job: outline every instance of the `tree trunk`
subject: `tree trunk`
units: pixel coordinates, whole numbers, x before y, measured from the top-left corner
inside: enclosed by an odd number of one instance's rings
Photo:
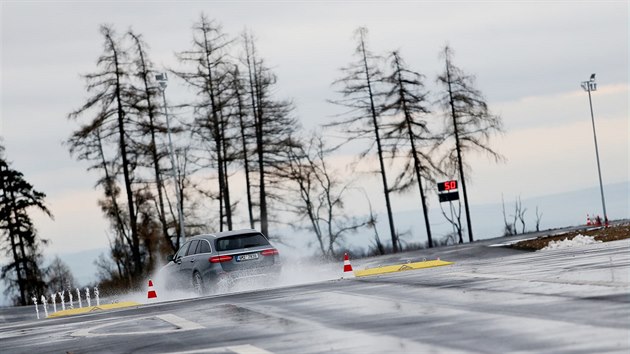
[[[228,164],[227,149],[226,128],[226,124],[225,117],[221,114],[221,131],[223,154],[223,159],[224,183],[224,199],[226,211],[226,218],[228,230],[233,230],[232,221],[232,211],[231,207],[229,183]]]
[[[210,97],[212,109],[211,110],[212,127],[214,138],[217,157],[217,162],[220,196],[220,230],[223,231],[223,211],[225,207],[225,212],[229,220],[231,217],[229,211],[229,205],[223,205],[225,200],[225,183],[222,146],[222,140],[219,117],[218,118],[217,98],[214,91],[213,80],[213,75],[211,67],[210,56],[212,52],[208,45],[207,33],[204,29],[204,48],[206,57],[207,75],[207,89]]]
[[[239,77],[238,68],[236,66],[234,76],[234,85],[235,95],[237,99],[239,121],[242,145],[243,156],[243,160],[245,175],[246,186],[247,204],[250,227],[254,229],[254,222],[252,206],[251,189],[249,166],[248,152],[246,140],[246,128],[244,122],[244,112],[242,98],[239,88]]]
[[[10,214],[11,212],[10,208],[7,204],[5,207],[8,209],[9,213],[7,213],[7,228],[9,232],[9,236],[11,245],[11,249],[14,261],[17,281],[20,294],[20,300],[21,304],[25,305],[25,300],[24,281],[22,277],[20,265],[20,261],[19,257],[17,253],[17,245],[15,241],[14,228]],[[1,187],[3,195],[3,199],[8,202],[9,200],[7,193],[8,184],[10,184],[8,166],[6,171],[0,170],[0,172],[3,172],[0,176]],[[5,183],[4,171],[6,174],[7,179]]]
[[[105,194],[110,196],[116,219],[117,227],[120,234],[128,243],[130,246],[132,243],[130,239],[129,239],[124,227],[120,212],[120,208],[117,201],[112,189],[113,188],[111,184],[114,179],[110,176],[102,146],[102,142],[100,134],[100,129],[97,128],[94,132],[97,140],[99,154],[101,158],[101,163],[103,170],[105,174],[106,187]]]
[[[421,174],[422,167],[417,155],[417,151],[415,143],[415,138],[413,133],[411,121],[412,121],[409,110],[407,106],[403,88],[403,83],[400,65],[398,56],[395,56],[396,67],[398,74],[398,83],[400,90],[401,101],[407,127],[414,161],[414,167],[420,193],[425,223],[425,225],[427,232],[428,244],[429,248],[433,247],[431,231],[428,215],[428,211],[422,183]]]
[[[255,53],[250,53],[249,44],[246,43],[247,58],[247,62],[249,73],[249,78],[252,103],[252,108],[254,112],[254,120],[256,140],[256,149],[259,174],[259,197],[260,219],[260,231],[266,236],[268,236],[268,221],[266,197],[265,184],[264,161],[264,156],[262,134],[262,109],[261,105],[262,95],[260,91],[260,78],[256,68],[256,62]]]
[[[15,241],[15,235],[10,231],[10,236],[13,258],[14,258],[15,268],[20,296],[20,305],[26,305],[25,288],[25,282],[22,276],[22,271],[20,265],[20,260],[19,256],[17,252],[17,245]]]
[[[163,195],[163,183],[160,168],[160,160],[158,157],[155,134],[156,134],[155,120],[150,88],[147,76],[148,75],[148,71],[144,57],[144,52],[139,39],[136,35],[131,34],[136,43],[138,52],[140,57],[142,76],[144,87],[144,91],[147,98],[147,112],[149,119],[149,127],[151,138],[150,150],[154,168],[154,171],[158,196],[159,219],[161,224],[164,237],[167,243],[174,252],[176,250],[168,232],[168,225],[166,219],[165,207]]]
[[[261,232],[266,236],[268,236],[268,220],[266,196],[265,185],[264,158],[264,148],[262,136],[263,132],[261,111],[260,104],[261,106],[260,97],[258,99],[259,116],[256,120],[256,137],[258,160],[259,173],[260,209],[260,214]],[[257,91],[259,96],[260,89],[259,85],[255,85],[258,87]],[[255,65],[253,70],[256,70]],[[256,79],[258,81],[257,76]]]
[[[452,113],[454,134],[455,134],[457,156],[458,158],[458,166],[461,179],[462,191],[464,196],[464,200],[467,224],[469,238],[469,242],[473,242],[473,234],[470,215],[468,200],[467,195],[465,178],[462,159],[461,149],[458,132],[456,111],[454,102],[453,98],[453,94],[451,85],[450,70],[450,63],[448,57],[446,59],[446,70],[450,103]]]
[[[11,235],[11,240],[14,256],[17,256],[16,261],[16,271],[20,262],[22,263],[22,269],[24,277],[21,282],[20,291],[20,297],[21,305],[27,305],[26,293],[29,282],[33,280],[28,276],[30,275],[27,254],[24,247],[24,240],[20,232],[19,216],[17,210],[16,198],[12,187],[9,191],[9,196],[8,200],[10,205],[10,209],[13,214],[13,218],[16,222],[11,228],[9,232]],[[21,255],[21,259],[17,253],[18,245]],[[15,240],[16,236],[18,241],[16,244]],[[9,219],[12,217],[9,214]]]
[[[390,199],[384,163],[383,153],[376,110],[374,103],[368,64],[367,59],[367,55],[363,38],[361,36],[361,49],[366,77],[367,85],[369,96],[372,119],[376,141],[381,175],[382,179],[387,211],[392,242],[393,252],[396,253],[399,251],[399,242],[398,237],[395,231]]]
[[[14,226],[12,222],[12,216],[10,215],[12,207],[7,206],[7,209],[9,209],[9,213],[7,216],[7,221],[12,253],[14,261],[15,267],[16,276],[20,295],[20,302],[22,305],[26,305],[25,288],[25,283],[22,277],[22,272],[20,264],[20,258],[17,251],[17,245],[15,241],[15,233]],[[2,178],[2,186],[3,196],[5,201],[9,201],[9,198],[7,194],[7,186],[4,181],[4,178]],[[6,182],[11,183],[11,180]]]
[[[31,267],[29,267],[27,253],[25,249],[25,241],[18,231],[18,236],[20,251],[22,255],[22,262],[24,273],[25,279],[23,289],[21,293],[21,297],[22,305],[27,305],[26,294],[26,289],[29,283],[36,281],[36,280],[33,276]],[[17,214],[15,210],[13,212]],[[14,196],[11,197],[14,198]]]
[[[119,145],[122,161],[123,173],[127,198],[132,239],[132,254],[134,261],[134,273],[135,277],[139,277],[142,272],[142,266],[141,261],[139,239],[137,231],[137,222],[135,212],[129,167],[129,163],[127,154],[124,121],[124,117],[125,113],[122,106],[122,97],[120,77],[121,76],[120,65],[115,45],[112,38],[108,36],[110,42],[112,47],[115,65],[116,79],[115,93],[117,102],[119,139]]]

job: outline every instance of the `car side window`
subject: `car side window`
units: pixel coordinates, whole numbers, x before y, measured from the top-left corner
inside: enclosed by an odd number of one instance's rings
[[[199,245],[196,252],[197,254],[206,253],[210,253],[211,251],[210,246],[208,242],[204,240],[200,240],[199,243]]]
[[[186,253],[186,256],[189,256],[195,254],[196,249],[199,243],[199,241],[198,240],[194,240],[190,242],[192,243],[191,244]]]
[[[175,260],[184,256],[186,253],[189,247],[191,242],[187,242],[181,247],[177,253],[174,258]]]

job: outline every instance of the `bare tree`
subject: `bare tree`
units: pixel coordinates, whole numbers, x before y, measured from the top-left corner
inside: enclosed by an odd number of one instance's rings
[[[230,88],[230,71],[232,67],[228,57],[228,49],[232,42],[224,32],[221,26],[214,21],[210,21],[205,15],[201,15],[199,22],[193,26],[193,49],[177,54],[181,63],[190,65],[191,69],[187,71],[172,71],[196,90],[197,100],[189,105],[195,110],[195,118],[192,128],[195,135],[203,146],[209,137],[213,144],[207,148],[211,156],[211,165],[216,168],[218,175],[219,193],[220,231],[226,223],[228,230],[232,230],[232,207],[228,182],[227,159],[227,148],[230,139],[227,135],[228,100],[226,96]]]
[[[380,238],[377,227],[377,215],[373,211],[372,203],[366,191],[361,188],[361,191],[365,197],[368,204],[369,216],[367,222],[366,227],[370,228],[374,233],[374,240],[375,252],[370,252],[378,255],[384,255],[386,252],[385,248]]]
[[[376,100],[379,94],[376,90],[375,84],[383,79],[381,72],[375,64],[377,59],[367,48],[367,30],[364,26],[356,29],[357,46],[355,50],[356,61],[342,69],[343,77],[335,81],[333,85],[340,86],[339,92],[343,98],[332,102],[350,109],[350,113],[344,119],[329,124],[329,126],[335,126],[343,128],[349,140],[365,138],[373,138],[372,142],[367,150],[363,152],[363,156],[369,154],[375,143],[380,167],[379,171],[382,181],[392,243],[393,252],[398,252],[400,245],[394,224],[388,184],[385,166],[385,153],[381,136],[381,119]]]
[[[462,235],[461,212],[461,203],[458,199],[457,205],[458,207],[456,210],[453,206],[453,202],[449,202],[449,214],[445,210],[440,202],[440,208],[442,213],[445,218],[451,225],[454,229],[452,235],[457,235],[459,240],[460,244],[464,242]]]
[[[97,202],[109,223],[113,238],[110,242],[110,250],[109,254],[118,271],[117,276],[121,280],[120,285],[128,288],[134,285],[134,262],[131,251],[133,243],[130,233],[128,214],[121,207],[118,199],[121,193],[114,171],[120,170],[119,163],[115,157],[111,158],[106,155],[106,148],[103,135],[100,127],[96,128],[85,126],[73,133],[67,142],[71,154],[80,160],[90,161],[92,165],[87,169],[102,173],[96,184],[103,189],[104,196]]]
[[[515,218],[517,218],[520,222],[522,226],[522,230],[521,233],[525,233],[526,228],[525,219],[525,214],[527,210],[527,208],[523,208],[521,198],[520,196],[516,199],[515,204]]]
[[[61,260],[57,255],[46,269],[46,283],[49,289],[54,291],[69,290],[75,288],[76,282],[71,270],[66,263]]]
[[[501,155],[489,147],[489,139],[492,135],[503,131],[500,117],[490,113],[487,103],[481,93],[474,86],[474,77],[466,74],[452,63],[452,50],[447,46],[442,50],[442,55],[445,61],[445,71],[436,79],[442,87],[442,93],[437,103],[444,109],[446,121],[446,129],[445,136],[454,140],[453,148],[449,150],[444,160],[447,172],[458,171],[461,182],[465,208],[469,241],[473,242],[473,237],[466,183],[464,154],[473,151],[481,151],[488,154],[496,160],[502,159]]]
[[[384,139],[394,139],[394,156],[399,149],[403,149],[403,156],[405,160],[405,166],[398,176],[394,185],[394,190],[406,191],[415,184],[419,189],[429,248],[433,247],[433,243],[428,214],[428,209],[422,179],[434,181],[434,171],[439,171],[429,154],[421,149],[424,148],[434,149],[438,138],[431,135],[424,117],[429,113],[422,75],[409,69],[400,56],[398,52],[393,52],[390,57],[391,74],[383,79],[390,88],[382,108],[382,114],[389,114],[391,118],[385,128]]]
[[[296,187],[300,200],[294,207],[294,211],[300,216],[309,220],[310,229],[316,236],[322,255],[332,257],[336,255],[335,248],[339,246],[346,234],[354,232],[368,224],[369,220],[348,216],[344,209],[343,199],[349,186],[339,180],[335,171],[331,170],[326,161],[326,156],[332,151],[325,147],[324,142],[320,136],[314,135],[308,141],[305,146],[297,146],[289,151],[291,164],[286,176]]]
[[[503,195],[502,193],[502,211],[504,223],[504,236],[508,236],[516,234],[515,224],[516,220],[512,222],[508,222]]]
[[[249,93],[254,126],[255,142],[254,152],[256,160],[251,171],[258,174],[257,186],[253,185],[258,188],[258,202],[260,229],[263,234],[268,235],[270,219],[271,201],[281,202],[280,193],[282,189],[281,182],[285,173],[284,169],[289,165],[286,151],[298,145],[292,137],[299,128],[297,120],[292,116],[293,104],[287,100],[274,99],[273,94],[277,80],[276,75],[265,65],[263,60],[258,57],[252,33],[244,33],[242,37],[245,50],[245,56],[244,61],[247,67]]]
[[[251,188],[252,189],[250,165],[250,151],[248,141],[252,136],[251,131],[253,127],[252,120],[253,116],[247,114],[244,81],[240,74],[238,65],[235,65],[232,74],[233,93],[236,105],[236,111],[235,113],[238,119],[239,136],[241,140],[241,144],[242,148],[239,156],[242,161],[245,175],[246,188],[247,206],[250,227],[254,229],[253,205]]]
[[[129,234],[129,225],[124,223],[121,217],[121,209],[116,197],[120,194],[120,189],[117,184],[115,171],[121,169],[115,158],[110,158],[106,156],[104,139],[101,127],[95,127],[88,125],[84,125],[80,129],[76,130],[66,142],[69,148],[70,153],[79,160],[89,161],[93,164],[88,167],[88,171],[96,171],[102,173],[102,177],[97,181],[96,186],[102,186],[105,197],[111,200],[113,215],[106,214],[113,224],[117,235],[124,238],[131,247],[133,243]]]
[[[177,250],[176,245],[180,242],[173,242],[169,233],[170,226],[166,218],[164,181],[161,163],[164,153],[158,150],[158,138],[166,129],[158,122],[159,112],[157,103],[159,99],[157,85],[154,79],[156,72],[147,54],[147,45],[139,34],[129,30],[128,35],[134,43],[134,58],[133,63],[134,75],[139,81],[139,87],[134,87],[132,99],[132,107],[138,116],[139,136],[148,138],[148,142],[139,143],[138,149],[147,154],[147,160],[146,167],[152,167],[157,194],[157,216],[160,222],[163,237],[173,252]],[[174,233],[178,238],[180,234],[176,228]]]
[[[539,232],[540,230],[540,224],[542,217],[542,212],[539,212],[539,209],[537,205],[536,207],[535,213],[536,217],[536,231]]]
[[[71,150],[80,149],[80,145],[85,144],[91,145],[91,140],[95,131],[101,131],[105,139],[115,144],[120,161],[118,165],[122,170],[127,206],[127,211],[130,233],[131,251],[134,263],[134,276],[138,277],[142,275],[143,267],[137,225],[137,218],[135,206],[133,185],[134,179],[134,171],[137,164],[137,157],[133,151],[129,151],[130,142],[129,127],[133,124],[130,120],[130,109],[128,105],[129,89],[128,55],[111,27],[103,25],[100,30],[104,38],[104,51],[97,63],[101,70],[95,73],[85,75],[87,91],[93,94],[82,107],[68,115],[72,119],[78,119],[82,116],[90,115],[91,119],[72,135],[70,140]],[[118,172],[108,178],[113,182]]]

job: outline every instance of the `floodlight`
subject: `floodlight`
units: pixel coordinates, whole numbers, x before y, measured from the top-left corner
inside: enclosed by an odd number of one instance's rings
[[[591,116],[594,141],[597,164],[598,173],[602,206],[604,217],[605,225],[608,226],[608,222],[605,199],[604,195],[602,178],[597,138],[596,134],[594,118],[593,109],[592,103],[591,92],[597,90],[597,84],[595,81],[595,72],[590,77],[589,81],[585,81],[581,83],[581,87],[588,93],[590,110]]]

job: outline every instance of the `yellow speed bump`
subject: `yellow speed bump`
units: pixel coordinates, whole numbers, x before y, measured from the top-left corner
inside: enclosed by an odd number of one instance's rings
[[[74,315],[87,313],[108,310],[113,309],[130,307],[139,306],[140,303],[128,301],[129,302],[122,302],[110,304],[106,304],[98,306],[93,306],[71,309],[56,312],[49,315],[48,318],[53,318],[57,317],[70,316]]]
[[[375,275],[411,270],[427,268],[449,265],[454,263],[440,260],[433,260],[431,261],[426,261],[386,266],[374,268],[370,268],[362,270],[356,270],[354,273],[356,277]]]

